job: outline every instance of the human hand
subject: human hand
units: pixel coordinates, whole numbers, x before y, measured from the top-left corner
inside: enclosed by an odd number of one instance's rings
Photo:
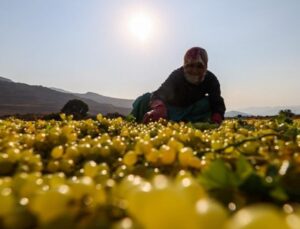
[[[213,113],[211,117],[211,121],[217,124],[221,124],[223,120],[223,117],[218,113]]]
[[[161,118],[167,118],[167,110],[165,104],[160,100],[155,100],[151,102],[150,105],[151,110],[144,115],[143,122],[144,123],[146,124],[152,121],[157,121]]]

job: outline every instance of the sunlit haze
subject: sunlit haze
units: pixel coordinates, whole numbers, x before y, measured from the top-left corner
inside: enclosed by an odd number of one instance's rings
[[[58,88],[74,92],[84,93],[89,91],[107,96],[133,99],[144,93],[156,90],[171,72],[183,65],[183,56],[187,49],[194,46],[201,46],[207,50],[209,58],[208,69],[214,73],[219,79],[223,96],[228,110],[236,109],[241,107],[262,106],[299,105],[300,65],[300,29],[300,0],[254,0],[250,1],[230,0],[222,1],[216,0],[158,1],[133,0],[129,1],[114,0],[110,1],[88,0],[42,0],[0,0],[0,76],[19,82]]]
[[[153,22],[151,17],[143,12],[136,12],[129,18],[128,25],[129,29],[133,36],[143,43],[145,42],[153,36]]]

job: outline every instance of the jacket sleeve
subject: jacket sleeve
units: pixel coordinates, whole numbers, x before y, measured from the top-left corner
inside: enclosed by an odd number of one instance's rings
[[[216,77],[214,77],[212,81],[208,91],[210,104],[211,106],[212,113],[217,113],[221,114],[224,119],[225,109],[226,111],[224,100],[221,96],[220,84]]]
[[[157,90],[153,92],[151,97],[151,101],[158,99],[164,101],[162,102],[167,103],[173,100],[174,100],[175,96],[176,86],[176,73],[174,72],[172,72],[168,78],[165,81]]]

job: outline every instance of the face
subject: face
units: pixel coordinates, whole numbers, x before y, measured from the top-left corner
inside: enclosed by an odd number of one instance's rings
[[[184,72],[189,75],[192,75],[196,77],[196,76],[200,78],[201,80],[204,76],[206,71],[206,67],[201,63],[190,63],[185,65],[184,66]]]

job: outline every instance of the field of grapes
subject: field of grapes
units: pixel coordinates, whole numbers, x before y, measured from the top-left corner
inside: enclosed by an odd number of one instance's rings
[[[0,228],[18,229],[51,228],[71,228],[82,229],[89,228],[138,229],[203,229],[300,229],[300,120],[283,117],[268,119],[228,119],[220,126],[204,123],[176,123],[163,120],[145,125],[121,118],[109,119],[99,114],[96,120],[89,119],[78,121],[62,114],[61,121],[24,121],[12,118],[0,120]]]

